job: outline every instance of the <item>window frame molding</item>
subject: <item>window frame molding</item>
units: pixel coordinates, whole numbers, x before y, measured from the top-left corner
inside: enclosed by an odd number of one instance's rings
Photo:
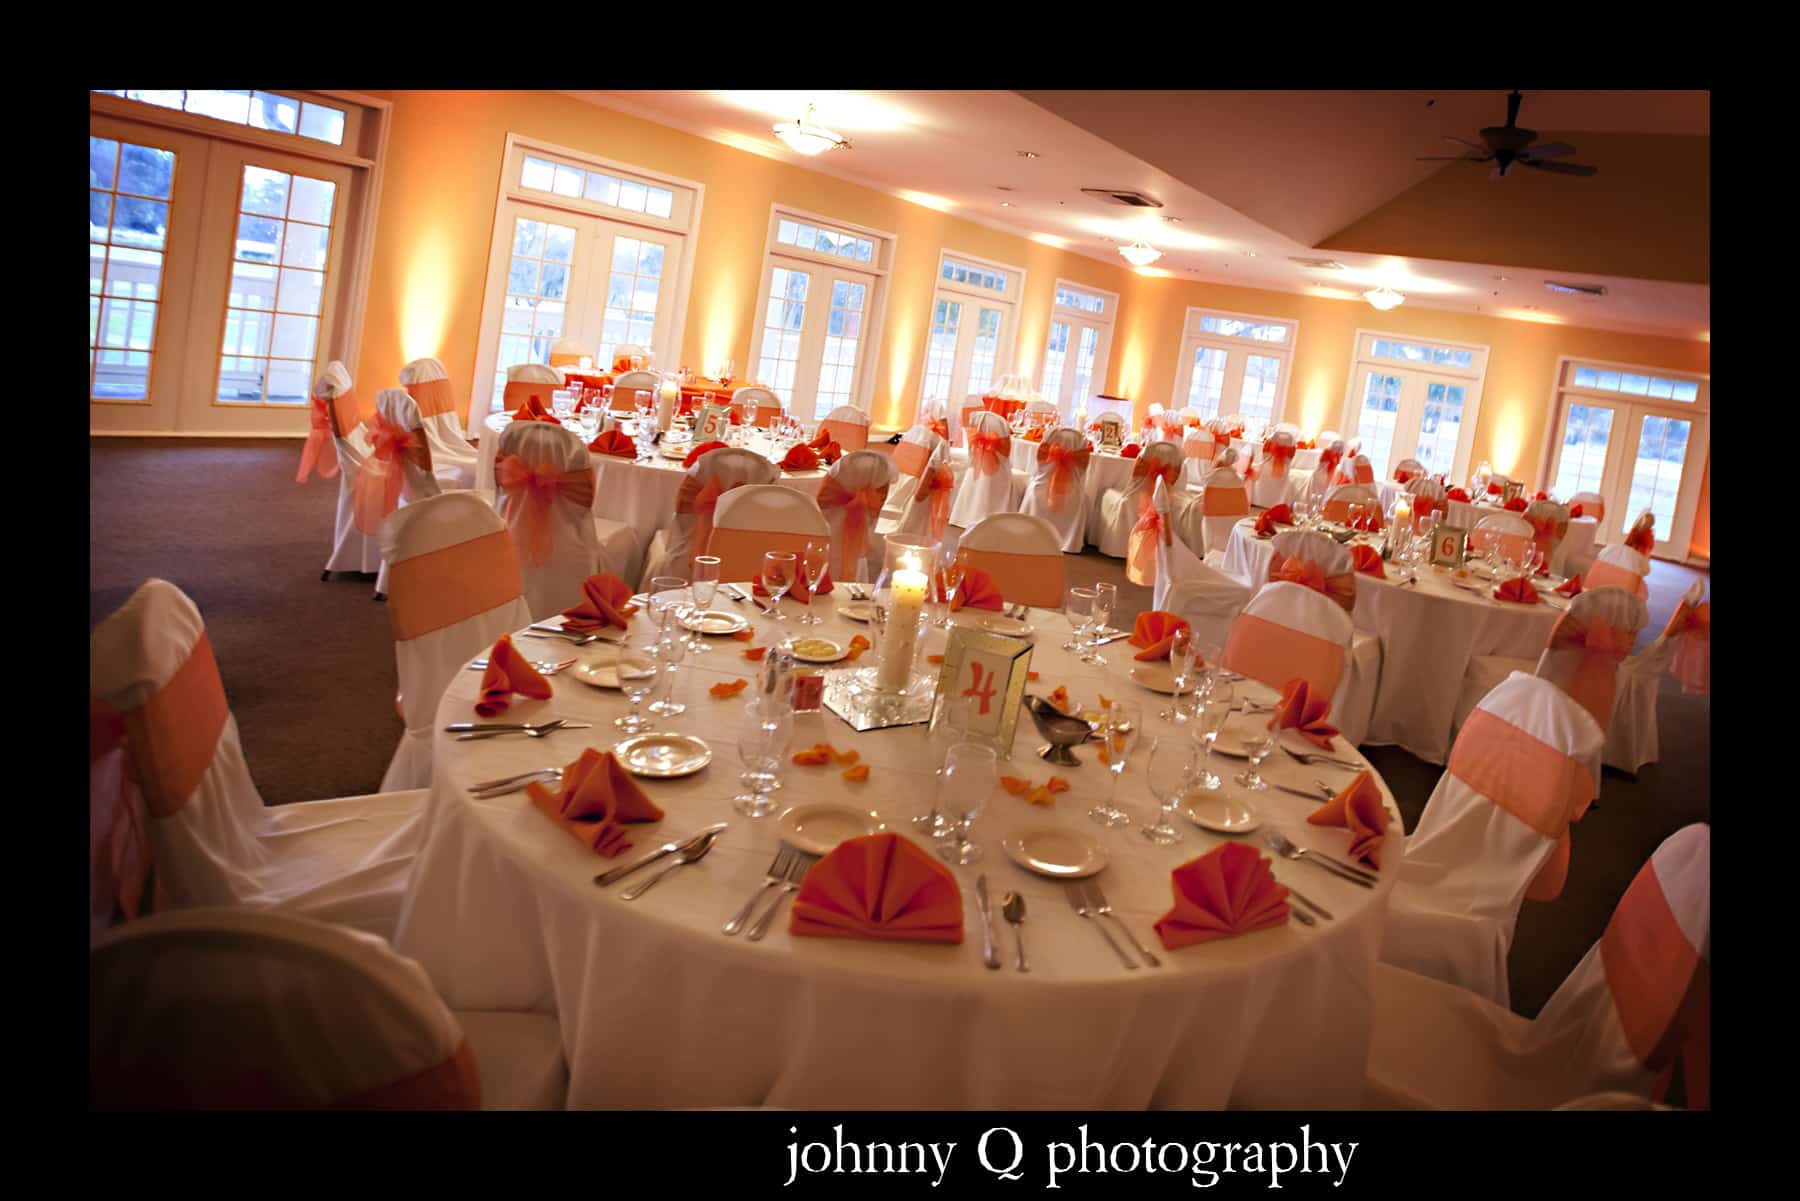
[[[1479,415],[1485,399],[1485,383],[1492,352],[1492,345],[1435,337],[1427,337],[1359,326],[1355,332],[1347,371],[1344,400],[1337,426],[1344,434],[1347,441],[1356,437],[1362,398],[1359,388],[1361,371],[1365,368],[1393,371],[1415,371],[1469,381],[1465,397],[1462,424],[1467,436],[1466,448],[1460,434],[1458,450],[1446,478],[1466,478],[1479,427]],[[1372,350],[1375,339],[1471,350],[1478,356],[1478,367],[1469,368],[1377,356]],[[1369,339],[1369,353],[1363,354],[1364,338]]]
[[[1271,425],[1288,420],[1286,407],[1300,332],[1300,322],[1298,318],[1236,312],[1199,305],[1188,305],[1185,311],[1168,411],[1179,412],[1187,408],[1194,370],[1190,344],[1225,350],[1228,356],[1234,350],[1282,358],[1282,369],[1272,410]],[[1272,342],[1241,335],[1222,334],[1203,330],[1199,324],[1205,316],[1283,326],[1289,330],[1289,337],[1283,342]],[[1241,404],[1242,372],[1237,377]],[[1221,409],[1226,403],[1221,396]]]
[[[942,245],[939,250],[936,273],[919,349],[921,400],[926,372],[930,360],[933,319],[938,302],[947,291],[978,314],[983,302],[990,307],[1005,306],[1010,309],[995,351],[994,370],[988,386],[1005,373],[1000,367],[1014,360],[1028,274],[1026,269],[982,256],[967,253]],[[943,273],[945,261],[952,260],[1005,273],[1008,277],[1008,292],[1004,294],[980,287],[945,279]],[[950,403],[959,403],[954,395],[945,399]],[[953,364],[951,377],[954,384],[955,369]],[[979,329],[971,337],[979,337]]]
[[[1043,325],[1043,337],[1035,355],[1034,389],[1058,405],[1060,411],[1063,407],[1060,395],[1053,398],[1043,389],[1049,338],[1058,319],[1102,327],[1104,345],[1096,347],[1095,370],[1090,383],[1096,395],[1103,394],[1107,373],[1112,366],[1111,351],[1122,294],[1104,288],[1057,276],[1053,280],[1050,308]],[[1106,303],[1101,313],[1057,303],[1056,292],[1060,288],[1104,297]],[[1089,398],[1075,396],[1071,391],[1066,421],[1086,406]],[[1076,353],[1079,342],[1073,331],[1071,345],[1066,351],[1062,372],[1072,371],[1072,356]],[[1061,393],[1063,376],[1059,375],[1057,392]]]

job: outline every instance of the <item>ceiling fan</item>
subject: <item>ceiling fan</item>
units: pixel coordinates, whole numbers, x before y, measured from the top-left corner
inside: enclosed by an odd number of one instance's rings
[[[1483,128],[1480,132],[1485,146],[1447,135],[1445,139],[1467,147],[1476,153],[1456,156],[1420,156],[1417,161],[1459,161],[1479,163],[1493,162],[1497,164],[1489,176],[1490,180],[1503,178],[1515,163],[1528,167],[1563,174],[1587,177],[1597,174],[1597,167],[1582,164],[1552,161],[1576,153],[1575,148],[1565,143],[1532,144],[1538,131],[1517,126],[1516,121],[1523,93],[1515,90],[1509,94],[1507,123],[1503,126]]]

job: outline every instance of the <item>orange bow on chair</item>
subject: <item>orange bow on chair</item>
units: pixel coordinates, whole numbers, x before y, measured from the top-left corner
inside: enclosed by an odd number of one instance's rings
[[[331,479],[338,475],[340,469],[334,454],[327,458],[325,454],[334,431],[333,422],[332,401],[325,397],[316,395],[311,398],[310,429],[303,448],[296,483],[304,483],[315,466],[321,478]]]
[[[1051,466],[1051,474],[1048,482],[1047,501],[1052,511],[1061,512],[1068,493],[1074,488],[1074,474],[1077,469],[1085,472],[1091,456],[1091,448],[1085,447],[1075,450],[1054,444],[1045,443],[1039,447],[1038,462],[1048,462]]]
[[[497,486],[511,497],[508,506],[508,524],[513,528],[515,541],[530,564],[541,565],[550,559],[553,539],[549,517],[553,502],[559,494],[584,511],[592,508],[595,486],[593,466],[562,473],[552,464],[528,464],[519,454],[509,454],[499,460],[494,468]]]
[[[1678,639],[1678,647],[1670,664],[1670,673],[1683,684],[1684,693],[1707,692],[1710,688],[1710,601],[1694,606],[1680,605],[1664,631],[1664,636]]]
[[[1270,582],[1285,582],[1296,583],[1319,592],[1332,600],[1347,612],[1354,611],[1355,595],[1355,571],[1328,577],[1321,566],[1313,561],[1289,557],[1275,551],[1271,556],[1268,578]]]
[[[1653,515],[1647,512],[1639,517],[1623,541],[1625,546],[1647,556],[1653,552],[1655,539]]]
[[[702,485],[692,476],[687,476],[678,490],[675,507],[676,514],[692,514],[696,518],[691,545],[691,553],[695,555],[705,554],[713,524],[713,519],[718,499],[731,487],[721,486],[717,480],[708,480]]]
[[[971,469],[981,476],[989,476],[1002,469],[1001,455],[1009,450],[1010,439],[1006,436],[984,431],[970,432],[968,444]]]
[[[153,856],[147,833],[149,815],[145,798],[138,784],[128,721],[125,716],[105,702],[90,696],[90,838],[93,855],[92,872],[98,893],[93,900],[110,905],[109,917],[130,919],[161,904],[152,904],[156,889],[153,884]]]
[[[1290,460],[1295,456],[1296,448],[1292,446],[1272,437],[1263,442],[1263,458],[1269,465],[1269,478],[1280,479],[1285,478]]]
[[[1126,574],[1131,583],[1147,587],[1155,585],[1156,547],[1158,540],[1165,546],[1172,546],[1172,533],[1161,513],[1151,504],[1143,509],[1129,536],[1126,560]]]
[[[912,503],[929,503],[931,507],[929,518],[929,527],[933,540],[941,539],[949,521],[954,485],[954,475],[949,467],[941,467],[922,476]]]
[[[1159,464],[1153,460],[1140,458],[1134,463],[1132,474],[1133,480],[1148,480],[1140,494],[1138,508],[1140,517],[1153,509],[1155,481],[1159,477],[1170,490],[1175,489],[1183,467],[1178,464]]]
[[[1525,520],[1531,525],[1533,540],[1544,556],[1547,562],[1554,549],[1555,545],[1565,537],[1567,532],[1567,523],[1550,516],[1534,517],[1526,514]]]
[[[1547,651],[1575,650],[1581,654],[1580,662],[1566,682],[1558,680],[1570,697],[1587,709],[1602,729],[1606,729],[1610,720],[1618,666],[1629,654],[1635,639],[1634,632],[1600,621],[1584,623],[1574,611],[1567,611],[1557,621],[1548,640]]]
[[[429,445],[412,431],[391,425],[377,411],[367,421],[372,452],[360,471],[353,487],[353,517],[357,529],[366,535],[378,537],[385,517],[398,507],[403,485],[403,461],[411,461],[425,474],[431,473]]]
[[[1335,479],[1336,470],[1343,456],[1343,452],[1330,449],[1321,450],[1318,466],[1330,473],[1327,477]]]
[[[840,577],[850,578],[855,576],[855,565],[864,559],[868,552],[870,514],[879,515],[886,502],[888,486],[868,487],[853,491],[846,488],[835,479],[828,477],[822,483],[816,497],[820,509],[842,508],[844,512],[842,544],[838,547],[839,561],[832,566]]]

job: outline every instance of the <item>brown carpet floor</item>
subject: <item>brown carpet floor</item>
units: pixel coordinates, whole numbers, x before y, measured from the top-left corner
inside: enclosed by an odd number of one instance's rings
[[[268,804],[375,792],[403,729],[393,706],[397,683],[386,606],[372,601],[373,577],[318,578],[330,544],[337,483],[315,478],[302,487],[292,482],[300,449],[298,440],[95,439],[90,448],[90,627],[120,605],[147,577],[162,576],[188,592],[204,615],[254,778]],[[1551,904],[1525,904],[1509,965],[1515,1010],[1533,1016],[1598,937],[1629,881],[1662,839],[1688,823],[1710,818],[1710,702],[1686,695],[1665,675],[1659,701],[1660,760],[1635,778],[1607,769],[1598,804],[1577,828],[1566,893]],[[1366,750],[1396,796],[1410,831],[1443,770],[1392,747]],[[1109,580],[1120,586],[1120,625],[1150,604],[1150,592],[1125,581],[1121,563],[1090,550],[1066,560],[1072,584]],[[1650,619],[1639,646],[1660,631],[1696,573],[1658,561],[1650,574]]]

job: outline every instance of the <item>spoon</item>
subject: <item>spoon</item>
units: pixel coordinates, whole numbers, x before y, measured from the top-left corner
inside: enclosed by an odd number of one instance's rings
[[[622,899],[628,901],[633,900],[645,893],[659,881],[682,866],[696,862],[707,854],[722,831],[712,830],[705,833],[702,837],[692,841],[676,853],[676,861],[642,883],[619,893]]]
[[[1004,895],[1002,911],[1005,918],[1014,929],[1017,952],[1017,969],[1021,972],[1029,972],[1022,941],[1022,923],[1025,916],[1026,906],[1024,898],[1018,893],[1009,891]]]
[[[566,726],[566,719],[558,719],[536,725],[526,725],[519,728],[480,729],[458,734],[456,740],[462,741],[483,739],[508,734],[524,733],[533,738],[541,738]]]

